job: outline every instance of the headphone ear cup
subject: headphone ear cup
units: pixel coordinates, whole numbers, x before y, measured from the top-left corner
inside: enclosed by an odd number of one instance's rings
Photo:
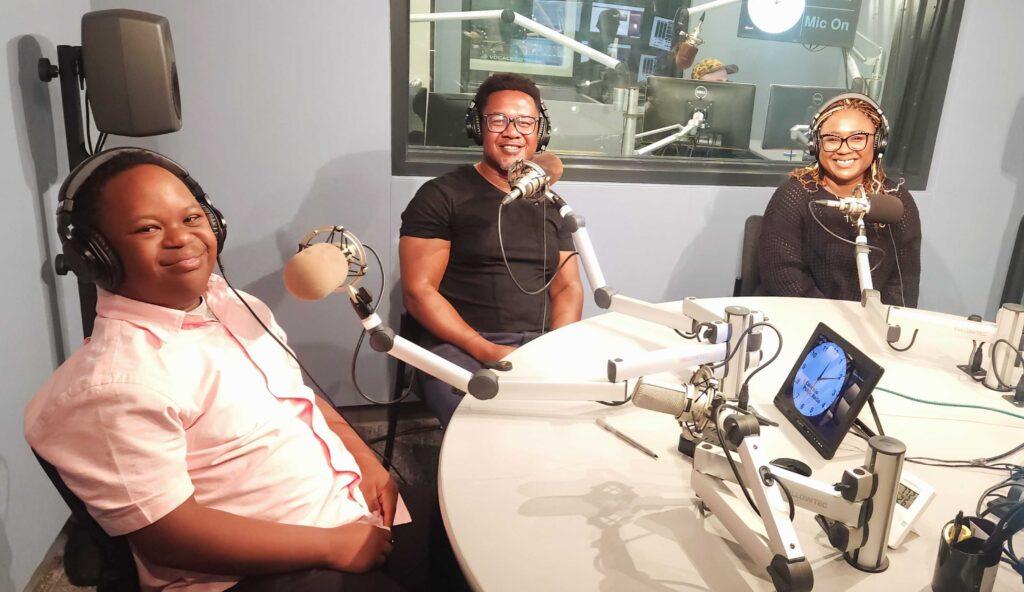
[[[538,126],[538,146],[537,151],[540,152],[544,151],[550,141],[551,133],[551,123],[546,106],[541,101],[540,106],[540,120]]]
[[[807,151],[809,155],[816,158],[818,155],[818,147],[819,141],[817,131],[811,134],[807,148]]]
[[[65,265],[81,279],[92,282],[109,291],[115,291],[123,281],[123,270],[119,258],[99,233],[94,230],[86,228],[75,230],[69,240],[65,241],[63,245],[63,250]]]
[[[483,145],[482,129],[482,125],[479,111],[476,106],[475,101],[471,101],[467,109],[465,119],[465,125],[467,137],[473,140],[478,145]]]
[[[206,215],[208,221],[217,241],[217,245],[218,257],[223,250],[224,244],[226,241],[227,227],[226,220],[217,208],[207,201],[205,195],[201,198],[197,198],[200,206]]]

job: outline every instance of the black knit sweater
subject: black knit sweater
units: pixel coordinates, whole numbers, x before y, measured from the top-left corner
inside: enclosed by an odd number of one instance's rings
[[[814,219],[808,205],[812,200],[837,198],[823,188],[810,193],[795,179],[791,178],[775,191],[765,210],[759,247],[759,272],[764,292],[769,295],[861,300],[856,268],[855,247],[828,234]],[[893,194],[904,203],[904,215],[898,223],[888,225],[868,224],[866,230],[869,245],[882,249],[886,253],[871,248],[870,256],[874,288],[880,292],[882,301],[888,304],[916,307],[919,293],[921,226],[917,207],[910,193],[901,188]],[[855,240],[858,231],[834,208],[813,204],[814,212],[822,224],[835,234],[851,241]]]

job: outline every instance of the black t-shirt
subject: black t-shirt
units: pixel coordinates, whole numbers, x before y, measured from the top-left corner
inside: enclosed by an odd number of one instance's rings
[[[835,196],[821,188],[814,192],[807,191],[798,180],[791,178],[778,188],[766,207],[759,244],[759,273],[765,291],[768,295],[828,298],[860,301],[860,291],[856,265],[855,246],[836,238],[833,234],[853,242],[858,234],[855,228],[837,209],[818,205],[811,206],[821,225],[812,216],[808,203],[821,199],[836,200]],[[890,188],[891,194],[901,200],[904,206],[904,216],[894,225],[866,224],[867,243],[882,250],[871,249],[872,282],[885,304],[912,307],[917,307],[920,275],[921,226],[918,209],[910,193],[902,188],[894,190]]]
[[[449,260],[439,290],[468,324],[479,332],[514,332],[539,331],[549,323],[550,310],[546,291],[536,295],[526,295],[515,285],[502,259],[498,234],[498,208],[504,194],[484,179],[472,165],[465,165],[422,185],[402,215],[401,236],[445,240],[451,242]],[[559,261],[559,251],[573,251],[571,236],[554,206],[532,203],[521,198],[502,209],[502,238],[509,266],[520,284],[527,290],[536,291],[553,276]],[[545,237],[547,247],[545,268]]]

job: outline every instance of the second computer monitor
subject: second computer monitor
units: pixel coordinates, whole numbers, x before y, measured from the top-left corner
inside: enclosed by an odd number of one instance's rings
[[[669,77],[647,76],[647,94],[648,102],[644,117],[644,130],[651,130],[675,124],[685,125],[697,110],[705,112],[705,121],[695,137],[698,143],[710,147],[727,148],[749,150],[756,85],[741,83],[702,81]]]
[[[803,150],[805,146],[791,138],[790,129],[796,125],[809,125],[812,117],[831,98],[850,91],[844,88],[779,85],[771,85],[764,135],[762,142],[762,149],[786,149]]]

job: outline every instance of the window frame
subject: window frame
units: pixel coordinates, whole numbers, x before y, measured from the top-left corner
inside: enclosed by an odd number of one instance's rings
[[[903,177],[911,190],[926,190],[965,0],[907,0],[909,18],[901,19],[894,34],[901,42],[900,52],[892,53],[886,72],[885,89],[901,89],[899,104],[893,104],[888,95],[881,105],[894,129],[883,162],[892,177]],[[565,170],[563,179],[571,181],[729,186],[778,186],[786,180],[795,163],[783,161],[692,159],[677,157],[578,156],[564,154]],[[438,176],[460,165],[474,163],[480,159],[480,150],[408,145],[409,16],[410,0],[389,0],[391,27],[391,169],[394,176]]]

